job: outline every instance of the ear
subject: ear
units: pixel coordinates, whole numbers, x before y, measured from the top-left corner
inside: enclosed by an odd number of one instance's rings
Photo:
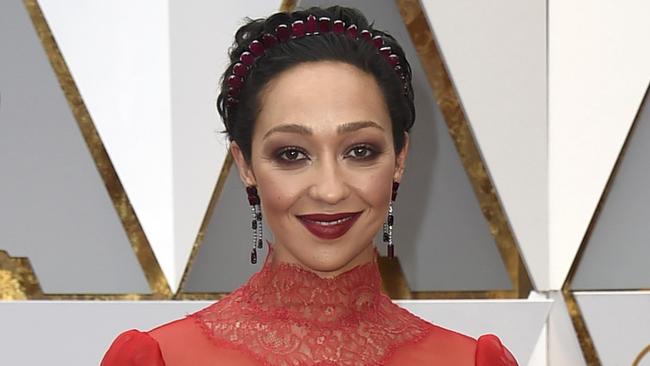
[[[396,161],[394,177],[394,181],[399,182],[401,181],[404,172],[406,159],[408,154],[409,146],[409,134],[406,132],[404,132],[404,143],[400,152],[396,156]]]
[[[237,143],[233,141],[230,146],[230,151],[235,162],[237,166],[241,180],[245,186],[256,186],[256,180],[251,165],[247,162],[241,149]]]

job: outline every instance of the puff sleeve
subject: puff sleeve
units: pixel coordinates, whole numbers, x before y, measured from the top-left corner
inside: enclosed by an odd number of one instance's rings
[[[156,340],[146,333],[133,329],[121,333],[114,341],[106,353],[100,365],[103,366],[165,366],[159,346]]]
[[[475,366],[518,366],[517,362],[513,356],[501,342],[497,336],[490,334],[484,335],[478,338],[475,359]]]

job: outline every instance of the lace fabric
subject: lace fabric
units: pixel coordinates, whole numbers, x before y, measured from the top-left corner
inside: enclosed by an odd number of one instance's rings
[[[302,365],[326,366],[331,365],[359,366],[382,365],[396,347],[418,341],[426,336],[435,326],[394,304],[381,290],[381,278],[376,261],[357,266],[333,278],[323,278],[296,265],[284,263],[272,263],[270,252],[261,270],[251,277],[246,284],[216,303],[190,315],[201,327],[212,342],[221,347],[231,347],[244,351],[263,364],[277,366]]]
[[[270,252],[262,269],[244,285],[221,300],[184,318],[175,320],[144,332],[134,329],[123,332],[115,340],[104,356],[101,366],[212,366],[216,365],[247,366],[395,366],[410,365],[517,366],[517,361],[495,335],[484,335],[476,339],[429,323],[394,304],[381,290],[381,281],[376,261],[358,266],[331,279],[325,279],[296,265],[269,263]]]

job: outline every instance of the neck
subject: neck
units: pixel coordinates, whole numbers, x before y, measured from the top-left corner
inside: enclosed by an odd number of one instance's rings
[[[293,256],[284,246],[272,244],[267,241],[270,250],[268,259],[271,263],[271,265],[282,263],[287,263],[296,265],[303,269],[314,273],[322,278],[332,278],[350,270],[357,266],[372,262],[376,262],[376,249],[374,243],[371,241],[356,255],[347,262],[340,266],[330,269],[324,270],[310,267]]]
[[[239,295],[246,297],[245,303],[254,304],[260,308],[254,312],[268,316],[316,324],[331,324],[340,321],[351,321],[360,319],[366,313],[371,314],[382,298],[381,287],[381,278],[376,261],[367,261],[344,272],[337,271],[339,275],[329,278],[323,278],[318,274],[324,272],[331,274],[335,271],[315,271],[297,263],[276,261],[275,250],[271,250],[261,270],[253,275],[241,290]]]

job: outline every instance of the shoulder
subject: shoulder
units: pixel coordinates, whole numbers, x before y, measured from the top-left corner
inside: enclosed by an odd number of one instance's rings
[[[393,359],[394,364],[417,364],[421,365],[442,364],[473,366],[517,366],[515,359],[495,335],[484,335],[476,339],[458,332],[435,325],[432,326],[427,336],[415,343],[401,347]]]
[[[504,366],[517,366],[517,362],[513,356],[504,345],[503,345],[498,337],[492,334],[488,334],[478,337],[476,349],[476,365],[479,366],[495,365]]]
[[[157,342],[160,345],[164,358],[169,365],[180,365],[191,364],[189,358],[192,354],[204,353],[207,350],[212,350],[212,344],[206,336],[203,328],[198,325],[193,315],[187,317],[169,322],[152,329],[149,333]],[[192,353],[187,351],[192,349]]]
[[[223,364],[223,363],[244,366],[251,366],[256,364],[246,353],[224,342],[218,342],[210,335],[210,327],[203,324],[202,318],[198,317],[198,311],[183,318],[162,325],[147,332],[159,344],[166,366],[187,365],[197,366]]]
[[[388,365],[445,365],[474,366],[474,355],[476,348],[476,340],[462,334],[427,322],[428,328],[426,335],[421,338],[414,339],[398,346],[389,359]]]
[[[101,366],[163,366],[176,364],[172,361],[177,357],[179,346],[186,345],[193,341],[203,340],[202,333],[190,318],[183,318],[163,324],[149,331],[142,331],[134,329],[128,330],[118,335],[113,342],[104,356]]]
[[[215,344],[207,333],[207,329],[201,326],[199,319],[193,313],[186,317],[163,324],[149,331],[145,332],[134,329],[124,332],[117,337],[105,355],[100,366],[166,366],[189,365],[196,366],[213,365],[221,363],[225,360],[230,364],[245,366],[252,366],[256,364],[246,354],[236,349]]]
[[[165,366],[159,346],[156,340],[147,333],[133,329],[124,332],[117,336],[102,359],[101,366]]]

